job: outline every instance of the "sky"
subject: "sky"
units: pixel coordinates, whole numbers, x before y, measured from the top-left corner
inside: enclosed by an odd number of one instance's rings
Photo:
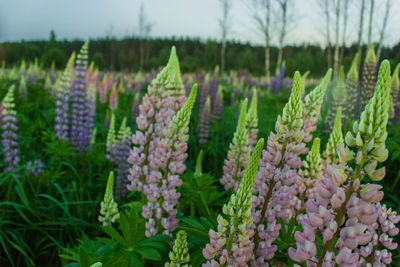
[[[220,31],[218,21],[222,13],[221,6],[219,0],[74,0],[0,0],[0,41],[39,40],[48,39],[50,30],[54,30],[58,39],[85,39],[109,36],[121,38],[138,34],[138,16],[140,7],[143,3],[147,18],[154,24],[150,36],[155,37],[187,36],[200,38],[204,40],[210,38],[220,40]],[[290,7],[292,20],[285,44],[317,43],[325,46],[324,28],[325,29],[324,19],[318,3],[324,0],[291,0],[294,4]],[[250,42],[254,44],[262,44],[264,40],[255,27],[251,11],[246,4],[253,0],[231,0],[232,6],[230,13],[230,33],[228,38],[244,42]],[[392,0],[392,7],[385,38],[384,45],[393,45],[400,42],[400,0]],[[357,39],[358,22],[359,14],[358,8],[360,0],[349,0],[349,20],[345,41],[349,44]],[[377,0],[374,27],[372,38],[376,42],[379,38],[378,28],[382,25],[385,0]],[[272,44],[276,44],[279,24],[275,22],[272,31]],[[277,8],[272,14],[278,14]],[[332,14],[331,22],[335,21]],[[365,17],[369,14],[367,10]]]

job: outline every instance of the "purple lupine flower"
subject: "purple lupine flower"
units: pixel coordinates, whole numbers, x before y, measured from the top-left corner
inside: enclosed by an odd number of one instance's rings
[[[75,67],[75,78],[72,85],[70,94],[71,98],[71,102],[70,137],[71,143],[75,149],[79,152],[84,152],[88,150],[90,145],[91,136],[89,132],[87,119],[89,115],[88,102],[86,91],[86,76],[88,53],[88,42],[85,42],[81,49],[81,50],[77,57]]]
[[[114,195],[117,200],[126,196],[126,189],[128,182],[129,168],[129,164],[128,160],[130,152],[131,142],[131,129],[127,126],[127,122],[126,118],[124,118],[116,138],[115,143],[112,148],[112,155],[113,155],[112,159],[116,166],[114,169],[115,175]]]
[[[210,115],[210,96],[208,96],[205,104],[202,109],[200,114],[199,131],[199,141],[198,141],[200,145],[203,144],[207,144],[208,142],[209,135]]]
[[[56,89],[56,100],[55,107],[56,105],[55,111],[56,115],[55,120],[55,132],[56,130],[55,136],[60,140],[67,141],[69,136],[69,120],[68,116],[69,110],[70,85],[70,80],[72,69],[72,65],[75,58],[75,53],[72,53],[67,65],[63,73]]]
[[[276,76],[271,79],[271,83],[270,87],[274,90],[275,93],[279,93],[281,89],[285,86],[286,86],[284,83],[284,79],[285,71],[286,69],[284,65],[282,65],[280,71],[278,72]]]
[[[150,165],[151,161],[155,158],[155,150],[160,139],[163,135],[164,130],[173,117],[183,104],[185,100],[183,85],[181,80],[179,62],[176,54],[175,47],[172,47],[171,54],[167,66],[163,69],[148,87],[148,91],[142,99],[142,103],[139,106],[139,115],[136,119],[138,129],[132,136],[132,142],[134,146],[131,151],[130,156],[128,160],[131,165],[129,177],[130,183],[127,187],[130,191],[136,190],[141,192],[153,169]]]
[[[43,171],[44,164],[43,163],[40,159],[36,160],[34,162],[30,161],[27,162],[27,169],[28,173],[36,177],[40,175]]]
[[[223,101],[223,94],[222,87],[219,87],[217,94],[214,99],[212,110],[212,118],[214,121],[219,120],[222,118],[223,110],[224,106]],[[212,101],[212,97],[211,95],[211,99]]]
[[[255,247],[255,258],[252,263],[254,265],[259,265],[273,258],[277,248],[273,243],[279,234],[280,224],[277,223],[277,219],[282,218],[286,223],[294,216],[301,203],[296,194],[297,189],[296,182],[301,178],[297,170],[302,166],[302,162],[299,156],[307,152],[308,150],[302,141],[304,136],[303,123],[303,102],[302,104],[303,89],[302,80],[300,75],[297,71],[295,74],[292,92],[288,102],[283,109],[282,116],[278,117],[275,128],[277,132],[276,134],[271,132],[267,143],[267,149],[263,151],[262,157],[260,161],[260,170],[256,177],[255,181],[252,211],[255,225],[255,235],[254,239]],[[266,228],[264,222],[269,222]]]
[[[11,172],[14,171],[15,166],[19,164],[20,160],[19,155],[19,149],[18,136],[17,134],[18,128],[17,124],[18,120],[16,116],[17,114],[15,110],[14,97],[14,93],[15,87],[13,84],[9,89],[7,93],[2,102],[1,117],[1,121],[2,123],[1,127],[2,131],[1,138],[2,147],[1,147],[4,157],[4,161],[6,165],[5,171]]]
[[[168,127],[164,129],[164,136],[157,144],[153,158],[150,164],[152,170],[146,181],[143,190],[147,197],[147,204],[142,207],[142,215],[147,219],[145,235],[148,237],[157,234],[158,229],[163,229],[163,234],[169,235],[178,227],[178,220],[176,217],[177,211],[176,206],[180,197],[180,193],[176,192],[176,188],[181,186],[182,182],[180,176],[185,171],[186,167],[184,163],[187,157],[187,144],[190,118],[193,106],[196,100],[197,92],[197,85],[195,85],[181,110],[172,119]]]

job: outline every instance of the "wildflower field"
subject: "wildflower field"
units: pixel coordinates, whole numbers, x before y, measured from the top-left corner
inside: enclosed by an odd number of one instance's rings
[[[1,123],[0,224],[0,266],[305,266],[400,266],[399,232],[400,186],[400,104],[399,65],[393,67],[387,59],[378,61],[372,45],[362,60],[361,71],[357,70],[358,54],[348,69],[341,67],[336,78],[330,69],[319,79],[308,79],[308,73],[295,72],[292,78],[285,76],[285,66],[269,81],[263,77],[255,77],[244,71],[227,73],[215,72],[181,73],[178,51],[172,46],[168,60],[160,70],[148,73],[138,72],[100,71],[88,55],[90,43],[85,41],[80,50],[74,51],[63,69],[45,68],[36,60],[7,66],[3,61],[0,71]]]

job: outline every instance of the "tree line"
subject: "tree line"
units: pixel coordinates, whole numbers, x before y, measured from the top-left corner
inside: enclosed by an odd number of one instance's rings
[[[124,39],[104,38],[90,40],[89,58],[97,65],[100,70],[130,71],[151,71],[159,69],[168,59],[170,49],[172,45],[176,46],[183,72],[191,72],[212,71],[220,64],[222,43],[215,40],[201,40],[197,38],[172,38],[167,39],[157,38],[142,39],[138,38],[128,38]],[[8,42],[0,44],[0,62],[5,61],[8,66],[18,64],[23,60],[32,61],[37,57],[44,67],[50,67],[54,61],[55,68],[63,69],[70,54],[74,51],[78,52],[84,40],[67,40],[57,41],[53,32],[49,41],[32,41]],[[297,70],[304,72],[309,70],[311,76],[319,77],[324,74],[328,66],[326,53],[327,48],[323,48],[318,45],[307,44],[289,45],[284,47],[285,55],[284,59],[288,76],[292,75]],[[259,46],[233,41],[225,41],[225,72],[245,70],[257,76],[265,75],[265,46]],[[400,43],[390,48],[382,47],[381,59],[387,58],[391,60],[393,65],[400,62]],[[343,52],[343,65],[348,69],[355,54],[358,50],[357,43],[345,48]],[[273,71],[276,67],[280,47],[270,46],[270,66]]]

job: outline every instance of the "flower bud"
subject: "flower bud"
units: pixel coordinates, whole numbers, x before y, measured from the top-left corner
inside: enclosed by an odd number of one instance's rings
[[[369,176],[371,180],[375,181],[379,181],[383,179],[385,175],[385,167],[382,167],[378,169],[371,173],[368,173],[368,177]]]
[[[347,132],[345,139],[346,144],[350,147],[352,147],[356,146],[356,140],[353,135],[349,132]]]
[[[364,201],[369,202],[377,202],[381,201],[384,195],[384,193],[379,190],[383,188],[382,187],[381,185],[373,184],[365,184],[367,185],[363,185],[361,191],[361,197]]]
[[[343,144],[339,144],[338,147],[338,154],[341,161],[346,162],[347,162],[353,159],[354,157],[354,152],[349,149],[348,148],[343,146]]]
[[[360,132],[358,132],[356,138],[356,144],[358,147],[362,147],[363,145],[363,140],[361,136]]]

